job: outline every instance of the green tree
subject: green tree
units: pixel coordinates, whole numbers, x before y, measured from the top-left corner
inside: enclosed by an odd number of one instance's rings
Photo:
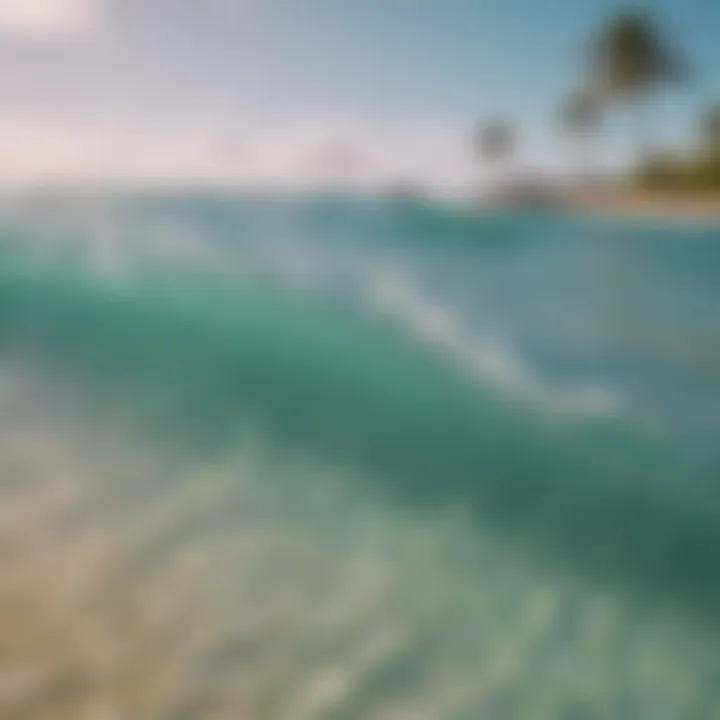
[[[720,104],[708,108],[702,115],[699,124],[700,146],[701,152],[714,158],[720,158]]]
[[[579,170],[587,177],[590,172],[591,156],[591,146],[595,138],[599,123],[601,106],[597,96],[588,89],[580,89],[570,94],[560,108],[559,121],[561,130],[572,139],[578,142],[578,151],[581,156],[578,165]]]
[[[474,139],[474,147],[476,156],[482,161],[490,164],[497,168],[503,167],[506,171],[509,162],[515,150],[516,138],[512,127],[504,121],[492,121],[478,126]]]
[[[613,102],[632,102],[635,106],[635,148],[638,155],[644,154],[649,141],[645,103],[651,91],[675,81],[687,78],[687,68],[676,51],[669,46],[650,15],[641,11],[625,11],[617,14],[603,27],[591,46],[591,83],[602,97]]]
[[[694,163],[696,167],[695,176],[696,184],[705,189],[720,190],[720,105],[710,106],[701,116],[698,129],[699,137],[698,159]]]

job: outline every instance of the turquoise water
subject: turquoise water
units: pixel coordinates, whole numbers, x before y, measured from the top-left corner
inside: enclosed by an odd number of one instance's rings
[[[75,718],[499,718],[714,718],[720,711],[720,493],[720,231],[709,227],[589,220],[542,213],[492,213],[480,217],[450,206],[392,204],[373,197],[237,196],[207,193],[48,193],[6,199],[0,209],[0,544],[5,570],[0,580],[0,715]]]

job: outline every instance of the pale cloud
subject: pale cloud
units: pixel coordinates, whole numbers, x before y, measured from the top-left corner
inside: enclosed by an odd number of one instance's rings
[[[0,32],[35,37],[60,37],[84,35],[94,31],[100,26],[102,11],[101,0],[0,0]]]
[[[0,183],[72,182],[91,183],[216,183],[261,186],[309,187],[343,184],[360,187],[381,187],[400,182],[413,182],[435,190],[465,189],[477,181],[477,169],[463,142],[463,128],[450,123],[386,125],[359,120],[286,121],[282,124],[240,128],[226,126],[219,120],[194,122],[183,125],[135,120],[122,122],[87,123],[24,117],[13,120],[6,117],[0,121]],[[351,159],[334,168],[332,158],[338,154]]]

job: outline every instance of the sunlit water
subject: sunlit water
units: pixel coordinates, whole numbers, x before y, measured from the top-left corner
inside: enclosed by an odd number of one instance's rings
[[[475,216],[448,208],[394,204],[371,198],[244,197],[192,194],[47,195],[5,199],[0,221],[0,717],[111,720],[247,720],[708,719],[720,717],[720,322],[720,231],[687,225],[654,226],[526,213]]]

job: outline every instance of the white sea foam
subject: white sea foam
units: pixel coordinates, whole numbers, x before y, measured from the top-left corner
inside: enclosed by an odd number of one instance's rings
[[[493,383],[498,387],[539,403],[548,410],[593,417],[613,415],[622,410],[621,398],[610,388],[590,385],[578,387],[556,387],[544,382],[526,364],[508,342],[495,338],[478,338],[451,309],[421,292],[405,272],[382,265],[369,272],[366,301],[373,310],[393,317],[402,323],[415,337],[448,353],[463,367],[477,374],[483,381]]]
[[[158,264],[184,266],[238,276],[279,277],[287,286],[333,294],[340,291],[358,298],[370,312],[391,317],[416,339],[448,354],[464,369],[506,391],[541,405],[546,411],[593,417],[614,415],[622,410],[622,399],[615,389],[598,385],[566,386],[545,382],[515,350],[510,338],[471,330],[460,309],[439,300],[415,281],[412,266],[398,261],[388,253],[366,250],[358,246],[349,249],[320,244],[298,232],[290,222],[294,217],[266,218],[260,237],[249,237],[240,227],[237,240],[218,244],[210,228],[175,219],[168,213],[136,218],[131,210],[104,197],[80,197],[51,202],[39,213],[32,198],[16,213],[21,225],[33,230],[27,244],[48,255],[75,246],[83,262],[99,274],[127,274],[132,268]]]

